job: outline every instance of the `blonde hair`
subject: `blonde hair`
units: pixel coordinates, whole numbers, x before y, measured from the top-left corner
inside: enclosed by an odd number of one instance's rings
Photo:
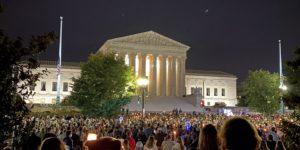
[[[155,143],[155,140],[153,136],[149,136],[149,137],[145,145],[145,146],[149,148],[153,148]]]
[[[178,137],[177,139],[177,143],[181,144],[180,145],[181,150],[184,150],[184,143],[181,137]]]

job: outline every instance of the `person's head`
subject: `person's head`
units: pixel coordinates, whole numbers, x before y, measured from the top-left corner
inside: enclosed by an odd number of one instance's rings
[[[55,137],[51,137],[47,138],[42,142],[40,150],[65,150],[64,143],[62,141]]]
[[[72,137],[72,135],[70,130],[67,130],[66,133],[66,137]]]
[[[146,147],[151,148],[154,146],[155,140],[153,136],[149,136],[149,137],[145,145]]]
[[[87,146],[89,150],[93,150],[104,149],[120,150],[122,149],[122,145],[120,140],[110,137],[102,137],[102,138],[95,140],[90,141],[86,141],[84,145],[86,148]]]
[[[180,146],[181,150],[185,149],[184,148],[184,142],[181,137],[178,137],[176,142],[180,144]]]
[[[236,117],[226,121],[221,130],[220,138],[221,142],[222,149],[237,150],[243,149],[244,150],[255,150],[259,147],[261,140],[257,132],[257,131],[252,124],[245,119],[240,117]]]
[[[272,126],[271,131],[276,132],[276,130],[274,126],[273,128]]]
[[[268,140],[271,141],[273,141],[273,137],[270,133],[268,136]]]
[[[136,144],[136,146],[135,150],[143,150],[143,146],[144,146],[142,142],[140,141],[139,140]]]
[[[51,137],[57,137],[55,134],[51,133],[46,133],[44,136],[43,140],[44,140]]]
[[[130,149],[129,142],[127,139],[124,139],[123,144],[123,149],[125,150],[129,150]]]
[[[127,137],[131,137],[132,135],[132,133],[128,128],[126,132],[127,136]]]
[[[170,135],[166,135],[164,138],[165,142],[166,141],[171,139],[171,136]]]
[[[200,136],[198,145],[199,149],[204,150],[217,150],[218,148],[218,144],[217,131],[214,125],[210,124],[209,124],[205,126],[201,129]]]

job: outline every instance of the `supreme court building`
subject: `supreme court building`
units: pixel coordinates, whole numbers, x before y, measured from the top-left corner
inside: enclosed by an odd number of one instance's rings
[[[119,56],[123,57],[125,63],[133,68],[137,77],[144,77],[148,78],[149,82],[147,89],[149,106],[152,101],[155,105],[164,101],[163,99],[170,99],[166,103],[172,104],[172,100],[181,103],[187,103],[197,107],[198,105],[199,98],[195,101],[188,95],[200,94],[201,98],[206,106],[212,106],[217,102],[224,102],[228,106],[235,106],[237,102],[236,97],[236,76],[224,72],[218,71],[188,70],[186,68],[187,51],[191,47],[152,31],[150,31],[131,35],[108,40],[101,46],[97,52],[105,53],[113,51]],[[42,62],[40,70],[44,67],[48,68],[49,74],[41,79],[33,90],[36,92],[35,96],[30,99],[31,102],[38,103],[51,103],[55,102],[56,94],[56,69],[55,62],[51,62]],[[63,98],[69,95],[71,90],[70,84],[72,83],[71,78],[80,76],[80,68],[78,63],[62,63],[61,74],[61,83],[62,87],[61,96]]]

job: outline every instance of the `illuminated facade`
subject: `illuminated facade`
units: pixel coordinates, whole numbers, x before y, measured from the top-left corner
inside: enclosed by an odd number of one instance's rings
[[[146,77],[149,79],[149,83],[147,91],[149,102],[147,100],[146,111],[153,103],[153,109],[164,102],[166,103],[165,105],[171,108],[176,107],[170,104],[176,100],[177,103],[183,102],[184,103],[175,105],[192,105],[186,109],[192,109],[192,107],[198,107],[199,98],[191,99],[195,93],[196,89],[201,93],[205,106],[212,106],[217,102],[224,102],[228,106],[235,106],[237,102],[236,97],[236,76],[227,73],[216,71],[186,70],[185,66],[186,60],[186,54],[189,48],[190,47],[152,31],[141,33],[113,39],[107,41],[99,48],[98,52],[104,52],[112,51],[116,52],[118,56],[123,56],[125,64],[133,67],[137,77]],[[36,103],[54,103],[56,98],[56,87],[57,83],[56,76],[56,63],[54,62],[46,61],[41,63],[41,68],[37,69],[38,72],[45,68],[49,71],[48,75],[43,77],[37,82],[37,86],[32,89],[36,94],[28,100],[29,102]],[[63,62],[61,70],[61,99],[63,99],[70,94],[72,81],[71,78],[80,76],[80,70],[79,63],[73,63]],[[134,104],[130,104],[131,108],[139,107]]]
[[[150,31],[141,33],[123,37],[113,39],[106,41],[104,45],[97,51],[101,52],[114,51],[119,55],[125,57],[125,63],[134,68],[135,72],[138,77],[147,77],[149,81],[148,92],[149,96],[181,96],[185,94],[185,71],[186,53],[190,47],[152,31]]]

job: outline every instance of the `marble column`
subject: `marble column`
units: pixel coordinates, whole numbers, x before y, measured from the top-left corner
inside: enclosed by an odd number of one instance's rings
[[[179,96],[184,96],[182,95],[186,94],[185,79],[185,64],[186,58],[184,57],[182,57],[180,61],[180,73],[181,71],[180,75],[181,73],[180,80],[180,91]]]
[[[171,61],[172,65],[172,70],[171,74],[172,76],[171,83],[172,87],[171,85],[172,89],[172,96],[176,96],[176,87],[177,89],[176,80],[176,74],[177,76],[176,71],[176,58],[174,55],[172,58],[172,63]]]
[[[146,75],[146,58],[147,54],[141,53],[140,65],[142,65],[138,68],[140,68],[140,70],[139,73],[140,71],[139,77],[145,77]]]
[[[129,62],[129,66],[133,68],[134,73],[134,75],[136,71],[135,70],[135,63],[136,57],[136,53],[130,53],[128,54]]]
[[[170,57],[166,57],[166,63],[167,61],[166,66],[166,76],[167,74],[166,79],[166,96],[171,96],[172,84],[172,82],[170,82],[172,79],[172,72],[171,74],[172,70],[172,65],[171,61],[172,63],[172,58]]]
[[[150,65],[151,66],[150,68],[151,72],[150,73],[151,77],[150,82],[151,80],[150,84],[151,89],[150,92],[151,90],[151,95],[153,96],[157,96],[157,56],[156,54],[152,54]]]
[[[160,79],[161,85],[161,96],[166,96],[166,56],[163,56],[162,54],[161,59],[161,70],[160,68],[161,72],[161,81]]]

